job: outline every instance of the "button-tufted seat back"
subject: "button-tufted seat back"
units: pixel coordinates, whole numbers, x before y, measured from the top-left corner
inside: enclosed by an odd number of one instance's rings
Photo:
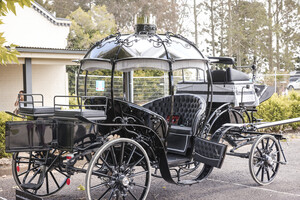
[[[183,125],[188,127],[192,127],[193,120],[194,120],[196,116],[199,112],[197,111],[202,110],[203,113],[205,109],[205,101],[199,96],[188,94],[177,94],[179,95],[174,95],[174,110],[173,115],[175,116],[179,116],[180,118],[178,124],[179,125]],[[142,106],[160,115],[166,119],[170,114],[171,104],[171,96],[167,96],[167,97],[160,98],[152,101]]]

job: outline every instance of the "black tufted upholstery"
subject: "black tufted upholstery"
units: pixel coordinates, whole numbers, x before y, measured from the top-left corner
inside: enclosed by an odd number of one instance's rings
[[[199,110],[204,110],[205,105],[205,101],[199,96],[188,94],[177,94],[179,95],[174,95],[174,111],[173,115],[176,116],[181,116],[179,120],[178,125],[183,125],[188,127],[192,127],[193,120],[194,120]],[[167,97],[160,98],[152,101],[142,106],[162,116],[166,119],[169,114],[170,116],[171,102],[171,96],[167,96]]]

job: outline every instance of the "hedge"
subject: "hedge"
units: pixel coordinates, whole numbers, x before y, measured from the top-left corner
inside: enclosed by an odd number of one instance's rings
[[[0,158],[6,157],[10,157],[11,154],[5,152],[5,123],[6,121],[10,121],[12,120],[12,116],[9,115],[4,112],[0,112]]]
[[[257,117],[255,118],[263,119],[264,122],[271,122],[288,119],[300,117],[300,93],[296,92],[297,91],[293,91],[288,94],[289,95],[284,96],[280,96],[276,94],[275,94],[268,100],[264,102],[257,107],[258,111],[255,116]],[[287,128],[292,128],[293,130],[297,129],[300,125],[300,123],[294,123],[290,124],[284,125],[268,128],[272,131],[276,132],[284,130]]]

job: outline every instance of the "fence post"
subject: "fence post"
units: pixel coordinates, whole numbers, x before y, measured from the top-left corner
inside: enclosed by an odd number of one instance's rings
[[[76,72],[75,73],[75,95],[77,95],[77,76],[78,76]]]
[[[274,71],[275,73],[274,74],[275,78],[274,83],[275,81],[275,93],[277,93],[277,67],[274,67]]]

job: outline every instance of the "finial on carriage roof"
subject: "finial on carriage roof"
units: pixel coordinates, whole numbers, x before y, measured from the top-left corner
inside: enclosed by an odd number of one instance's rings
[[[135,33],[138,34],[155,34],[157,29],[156,25],[152,24],[136,24],[135,27]]]

